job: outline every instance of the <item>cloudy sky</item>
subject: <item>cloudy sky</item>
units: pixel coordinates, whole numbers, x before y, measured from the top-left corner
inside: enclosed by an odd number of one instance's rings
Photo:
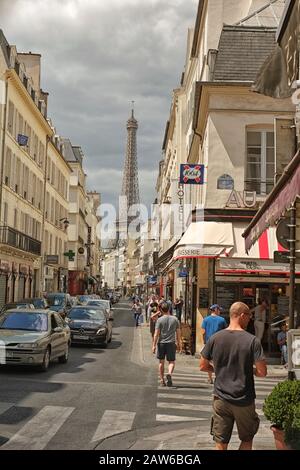
[[[48,114],[52,119],[59,134],[70,138],[73,144],[81,145],[86,156],[84,165],[88,178],[89,189],[101,191],[105,203],[115,202],[120,191],[126,143],[126,121],[130,113],[130,101],[135,100],[136,117],[139,121],[138,148],[141,202],[151,203],[155,196],[154,186],[157,174],[157,164],[161,158],[161,149],[165,125],[169,112],[172,89],[178,86],[185,59],[187,28],[194,26],[198,0],[0,0],[0,25],[10,44],[16,45],[19,52],[38,52],[42,54],[42,88],[50,93]]]

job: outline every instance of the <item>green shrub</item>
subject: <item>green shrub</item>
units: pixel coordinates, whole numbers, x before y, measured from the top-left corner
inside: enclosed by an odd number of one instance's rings
[[[264,402],[263,411],[267,419],[276,427],[283,430],[286,430],[291,427],[295,416],[295,411],[300,402],[300,381],[285,381],[276,385]]]
[[[285,441],[292,449],[296,450],[300,450],[300,404],[294,408],[294,417],[292,422],[291,425],[286,428],[285,433]]]

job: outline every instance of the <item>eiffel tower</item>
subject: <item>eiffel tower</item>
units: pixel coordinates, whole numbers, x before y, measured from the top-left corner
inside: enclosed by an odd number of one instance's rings
[[[134,116],[134,109],[132,105],[131,116],[127,122],[127,139],[126,154],[124,168],[121,196],[127,199],[122,202],[122,207],[119,207],[119,227],[120,231],[127,229],[131,221],[137,217],[135,216],[128,216],[128,212],[131,206],[140,203],[139,192],[138,172],[137,155],[137,137],[138,122]]]

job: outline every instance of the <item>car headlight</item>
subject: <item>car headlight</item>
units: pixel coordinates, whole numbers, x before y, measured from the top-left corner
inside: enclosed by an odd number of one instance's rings
[[[104,333],[106,330],[106,328],[104,327],[99,329],[98,328],[97,334]]]
[[[19,343],[17,346],[18,349],[34,349],[38,348],[38,344],[36,343]]]

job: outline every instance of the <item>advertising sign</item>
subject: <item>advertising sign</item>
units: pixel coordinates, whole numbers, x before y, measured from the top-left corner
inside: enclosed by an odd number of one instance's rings
[[[180,184],[184,184],[203,185],[204,183],[204,165],[200,165],[182,164],[180,167]]]
[[[28,142],[28,136],[20,134],[18,134],[17,139],[19,145],[22,146],[27,146]]]

